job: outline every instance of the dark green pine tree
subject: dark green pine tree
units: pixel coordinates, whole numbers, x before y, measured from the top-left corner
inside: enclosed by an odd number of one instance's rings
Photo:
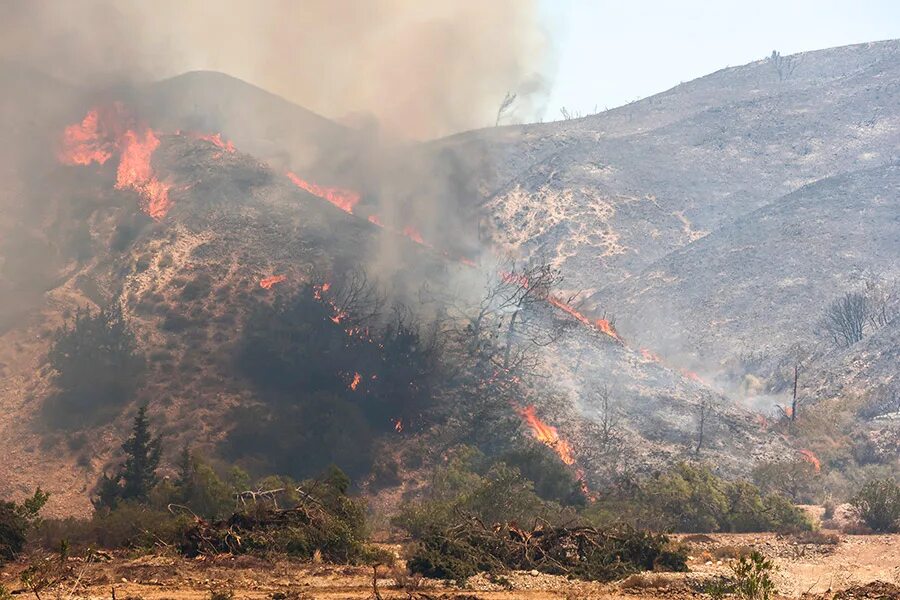
[[[161,440],[158,436],[154,438],[151,434],[147,414],[147,405],[140,407],[135,418],[131,436],[125,442],[122,447],[127,457],[119,476],[124,483],[121,490],[121,500],[145,501],[151,490],[158,482],[157,471],[161,455]]]

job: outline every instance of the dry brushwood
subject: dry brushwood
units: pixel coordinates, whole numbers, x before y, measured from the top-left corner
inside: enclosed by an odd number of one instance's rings
[[[686,569],[684,551],[670,544],[667,537],[625,528],[603,530],[586,526],[556,526],[543,522],[528,530],[509,524],[487,527],[478,520],[472,519],[444,528],[436,528],[421,537],[418,548],[409,562],[410,569],[426,576],[462,580],[480,571],[529,570],[590,580],[611,580],[636,572],[649,569],[681,571]]]
[[[310,558],[318,551],[329,562],[354,562],[365,558],[367,550],[361,532],[362,521],[358,509],[348,498],[332,506],[304,493],[299,504],[290,508],[281,509],[268,504],[255,505],[224,520],[210,522],[195,516],[194,525],[184,532],[180,546],[181,552],[188,556],[206,555],[223,553],[242,554],[258,552],[280,552]]]

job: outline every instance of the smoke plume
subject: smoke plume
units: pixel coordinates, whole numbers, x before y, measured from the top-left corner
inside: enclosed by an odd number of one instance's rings
[[[506,91],[518,92],[518,118],[528,119],[540,109],[549,65],[547,40],[540,26],[535,3],[527,0],[453,0],[422,2],[417,0],[192,0],[158,0],[154,2],[94,0],[1,3],[0,52],[5,60],[23,63],[72,83],[90,85],[164,78],[193,70],[218,70],[250,82],[332,119],[371,114],[390,135],[423,139],[490,124]]]

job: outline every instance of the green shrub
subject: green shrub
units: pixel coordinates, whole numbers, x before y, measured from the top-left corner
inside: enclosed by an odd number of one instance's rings
[[[811,523],[803,511],[796,507],[786,497],[776,494],[764,494],[752,483],[741,480],[730,482],[715,475],[707,467],[682,463],[661,474],[616,493],[610,494],[586,509],[585,516],[595,524],[625,523],[658,530],[671,530],[688,533],[701,533],[722,531],[733,532],[754,532],[765,531],[788,532],[810,530]]]
[[[190,526],[192,519],[187,515],[176,516],[165,510],[160,510],[138,505],[132,502],[122,502],[112,509],[97,509],[89,519],[48,519],[35,530],[34,539],[37,544],[46,549],[57,549],[63,542],[75,548],[136,549],[149,550],[157,547],[160,543],[175,545],[181,542],[184,531]]]
[[[557,504],[542,500],[534,491],[534,484],[522,476],[518,469],[501,462],[485,467],[485,458],[476,450],[469,447],[459,447],[447,465],[436,469],[429,496],[424,500],[405,504],[393,522],[414,536],[422,535],[436,527],[448,526],[462,515],[488,524],[505,522],[532,523],[537,519],[558,520],[564,509]]]
[[[775,586],[770,574],[774,571],[774,564],[758,552],[752,552],[749,556],[741,557],[737,562],[732,564],[732,568],[735,593],[742,599],[751,600],[769,600],[774,592]]]
[[[205,553],[283,553],[308,560],[318,553],[327,561],[339,563],[355,563],[373,560],[378,553],[368,546],[364,502],[348,495],[350,481],[342,471],[334,467],[318,480],[302,482],[294,506],[276,509],[272,504],[264,502],[257,503],[225,520],[197,523],[186,532],[179,546],[183,553],[189,556]]]
[[[854,511],[857,515],[868,527],[877,532],[891,532],[900,528],[900,487],[894,479],[881,479],[871,481],[865,484],[850,501]]]
[[[50,496],[38,487],[33,496],[19,504],[12,502],[0,502],[0,563],[16,559],[23,550],[29,529],[39,524],[38,514]]]
[[[770,576],[774,570],[774,564],[757,551],[752,551],[730,564],[731,575],[718,577],[706,585],[703,591],[708,595],[716,599],[734,596],[742,600],[770,600],[773,596],[776,587]]]

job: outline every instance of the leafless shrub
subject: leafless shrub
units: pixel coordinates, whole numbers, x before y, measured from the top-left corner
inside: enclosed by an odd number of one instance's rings
[[[827,336],[839,347],[849,347],[863,339],[865,327],[870,318],[869,303],[865,294],[858,292],[848,292],[827,306],[822,323],[822,327]]]

